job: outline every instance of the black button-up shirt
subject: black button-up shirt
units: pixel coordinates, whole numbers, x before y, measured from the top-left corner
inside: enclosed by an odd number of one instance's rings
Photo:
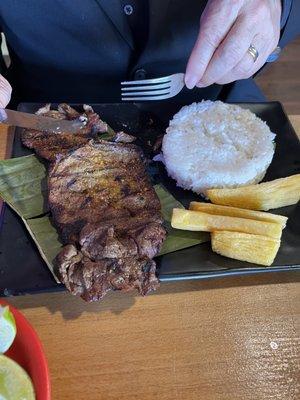
[[[120,0],[120,3],[130,27],[134,42],[134,45],[136,53],[136,59],[145,47],[147,41],[149,28],[148,24],[149,20],[149,9],[148,0]]]

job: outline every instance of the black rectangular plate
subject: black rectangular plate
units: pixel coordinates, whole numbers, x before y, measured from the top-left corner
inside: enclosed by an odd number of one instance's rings
[[[159,270],[159,277],[161,281],[169,281],[189,279],[198,279],[270,272],[274,272],[300,269],[300,204],[275,210],[276,213],[288,216],[289,220],[282,237],[282,244],[272,267],[261,267],[220,256],[212,252],[209,243],[202,244],[157,258]],[[63,285],[57,284],[37,251],[36,247],[22,223],[20,219],[9,207],[5,207],[2,217],[2,224],[0,216],[0,295],[13,295],[62,289]],[[148,140],[153,141],[156,136],[164,133],[170,119],[184,104],[169,102],[158,103],[117,104],[97,104],[93,105],[96,112],[116,130],[123,130],[136,135],[139,139],[139,143],[147,154],[149,149],[147,144]],[[280,103],[273,102],[269,103],[244,103],[239,105],[249,109],[265,121],[276,135],[276,151],[271,165],[264,180],[270,180],[295,174],[300,172],[300,143]],[[198,197],[191,192],[177,188],[174,181],[168,178],[164,169],[159,163],[154,163],[150,172],[152,176],[153,182],[162,182],[174,196],[186,206]],[[17,157],[30,154],[29,150],[23,147],[20,141],[20,130],[17,128],[13,149],[13,157]],[[40,105],[25,103],[19,106],[19,110],[26,112],[35,112]]]

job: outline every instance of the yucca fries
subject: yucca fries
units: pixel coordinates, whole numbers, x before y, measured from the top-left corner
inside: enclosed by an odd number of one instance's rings
[[[283,229],[286,225],[287,217],[279,215],[258,211],[227,206],[213,204],[209,203],[199,202],[191,202],[189,208],[190,210],[199,211],[214,215],[219,215],[236,217],[256,220],[259,221],[271,222],[280,224]]]
[[[172,227],[178,229],[196,231],[205,231],[209,232],[226,230],[224,231],[232,231],[249,233],[277,238],[281,238],[282,229],[281,225],[277,223],[268,222],[242,218],[233,217],[229,216],[213,215],[206,213],[195,211],[174,208],[171,223]]]
[[[222,189],[211,189],[207,191],[207,196],[212,202],[212,203],[237,207],[255,210],[267,210],[291,205],[297,203],[300,199],[300,174],[292,176],[258,184],[231,189],[226,188]]]
[[[280,245],[280,240],[268,237],[238,232],[220,231],[211,233],[211,242],[213,251],[227,257],[247,262],[269,266],[273,263]]]

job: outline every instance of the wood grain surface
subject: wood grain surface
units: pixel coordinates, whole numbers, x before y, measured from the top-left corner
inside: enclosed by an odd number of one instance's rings
[[[33,325],[43,342],[51,373],[53,399],[150,400],[253,400],[294,400],[299,399],[299,301],[299,276],[287,273],[283,274],[268,274],[258,277],[231,278],[205,281],[164,284],[158,292],[142,299],[132,294],[112,293],[99,303],[86,304],[66,293],[29,296],[9,299],[12,304],[20,309]]]
[[[132,294],[112,293],[99,303],[87,304],[67,293],[31,295],[7,299],[11,304],[20,309],[36,330],[43,343],[50,369],[53,399],[66,400],[141,400],[285,400],[299,400],[300,324],[300,275],[296,273],[274,273],[258,276],[236,277],[169,284],[162,284],[157,292],[144,298]],[[12,136],[7,134],[6,129],[0,126],[0,156],[7,156]],[[291,120],[300,135],[300,116],[290,116]]]

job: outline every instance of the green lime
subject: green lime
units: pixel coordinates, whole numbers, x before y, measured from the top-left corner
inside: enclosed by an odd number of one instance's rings
[[[16,362],[9,358],[3,355],[0,355],[0,400],[34,400],[35,398],[34,390],[32,382],[30,378],[24,369],[19,366]]]
[[[10,310],[8,306],[4,307],[0,306],[0,353],[3,353],[7,351],[13,342],[15,338],[16,334],[16,325],[14,317]]]

